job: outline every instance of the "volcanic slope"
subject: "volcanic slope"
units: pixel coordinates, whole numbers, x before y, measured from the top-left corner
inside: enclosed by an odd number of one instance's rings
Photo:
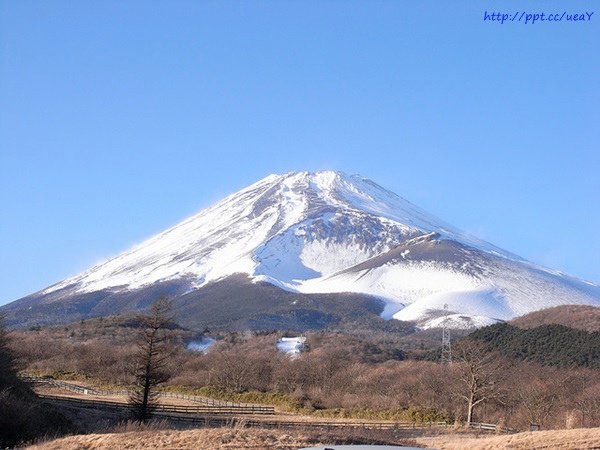
[[[218,291],[222,297],[229,284],[270,287],[267,302],[262,294],[243,300],[239,294],[229,307],[251,312],[250,322],[259,323],[269,315],[271,324],[294,325],[294,300],[302,299],[304,323],[301,328],[311,328],[311,314],[317,312],[314,328],[325,328],[341,318],[332,309],[333,299],[350,298],[349,304],[363,304],[357,311],[416,322],[422,328],[439,326],[444,304],[449,305],[451,326],[467,328],[509,319],[535,310],[565,304],[600,305],[600,286],[530,263],[491,244],[464,233],[371,181],[359,176],[327,171],[314,173],[305,172],[271,175],[215,204],[183,222],[104,263],[1,308],[13,326],[60,322],[145,308],[157,296],[164,293],[174,298],[176,305],[185,304],[186,321],[191,325],[195,316],[206,317]],[[284,301],[286,320],[280,321],[281,305]],[[306,310],[306,302],[314,304]]]

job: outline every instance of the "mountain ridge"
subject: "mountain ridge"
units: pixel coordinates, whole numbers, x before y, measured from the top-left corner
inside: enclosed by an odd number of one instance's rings
[[[539,309],[569,303],[600,305],[600,288],[595,285],[534,264],[489,243],[467,234],[366,178],[332,171],[318,172],[292,172],[282,175],[270,175],[231,195],[150,239],[74,277],[69,278],[2,308],[13,312],[19,304],[35,305],[46,302],[67,302],[71,299],[102,292],[129,298],[137,291],[160,285],[176,286],[171,295],[180,297],[239,274],[247,276],[251,282],[265,282],[300,295],[313,295],[353,293],[384,301],[383,317],[416,322],[423,328],[440,325],[440,312],[445,304],[449,304],[451,325],[460,328],[485,325]]]

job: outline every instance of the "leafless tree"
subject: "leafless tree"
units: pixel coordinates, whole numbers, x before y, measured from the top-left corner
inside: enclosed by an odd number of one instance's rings
[[[582,414],[582,426],[592,426],[598,423],[598,418],[600,415],[600,393],[600,389],[596,388],[596,393],[588,393],[579,400],[576,403],[578,407]]]
[[[458,372],[458,377],[461,387],[457,393],[459,397],[465,400],[467,404],[467,423],[471,423],[473,418],[473,413],[476,406],[483,402],[493,399],[498,399],[500,392],[500,383],[502,375],[506,368],[504,361],[497,353],[491,352],[482,344],[472,341],[463,341],[453,349],[456,363],[454,366]]]
[[[7,389],[19,384],[17,377],[17,358],[13,350],[10,345],[10,340],[8,332],[4,326],[4,320],[3,316],[0,316],[0,391]]]
[[[518,393],[520,400],[522,406],[526,412],[526,416],[529,422],[533,424],[544,425],[547,419],[552,413],[555,408],[558,401],[558,396],[553,384],[540,379],[535,379],[526,386],[522,386]]]
[[[140,324],[139,341],[137,345],[137,350],[133,361],[132,372],[134,379],[135,388],[130,396],[129,403],[133,406],[135,419],[141,422],[147,422],[156,406],[158,395],[155,388],[169,379],[170,375],[167,370],[167,362],[169,354],[168,342],[169,338],[168,327],[173,321],[171,314],[171,303],[167,298],[162,297],[150,307],[149,315],[139,316]]]

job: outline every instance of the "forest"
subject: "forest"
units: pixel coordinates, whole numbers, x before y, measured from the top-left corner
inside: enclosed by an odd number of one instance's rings
[[[452,342],[453,364],[443,365],[435,360],[423,360],[423,354],[433,355],[432,350],[403,348],[401,340],[391,339],[389,334],[373,335],[368,338],[327,331],[305,333],[307,349],[295,357],[277,351],[276,342],[285,333],[274,332],[217,333],[215,345],[206,353],[187,350],[186,343],[199,338],[199,334],[173,324],[169,328],[167,376],[160,389],[199,394],[216,398],[274,405],[282,410],[322,417],[342,417],[405,421],[489,422],[518,429],[528,429],[531,423],[544,429],[600,426],[600,374],[598,370],[597,334],[555,325],[546,325],[525,330],[502,324],[483,328]],[[19,370],[27,373],[88,382],[102,386],[132,386],[131,365],[136,351],[135,336],[139,323],[132,317],[107,317],[87,320],[64,326],[13,331],[8,342]]]

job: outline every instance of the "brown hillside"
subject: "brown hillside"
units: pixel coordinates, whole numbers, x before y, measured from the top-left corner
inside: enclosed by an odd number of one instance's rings
[[[590,332],[600,331],[600,307],[581,305],[563,305],[530,313],[512,320],[510,324],[520,328],[532,328],[543,325],[558,324]]]

